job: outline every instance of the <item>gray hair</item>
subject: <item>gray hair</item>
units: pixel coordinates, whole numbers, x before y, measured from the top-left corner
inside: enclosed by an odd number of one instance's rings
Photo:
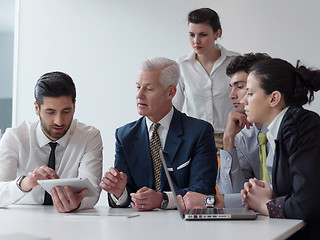
[[[161,71],[161,73],[159,79],[164,88],[166,88],[172,85],[176,86],[178,83],[180,75],[180,71],[177,62],[167,58],[161,57],[157,57],[143,61],[140,65],[140,70],[148,70],[152,71],[153,70],[157,70]]]

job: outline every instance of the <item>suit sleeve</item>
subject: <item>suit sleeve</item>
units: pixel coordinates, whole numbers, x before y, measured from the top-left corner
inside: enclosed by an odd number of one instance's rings
[[[133,192],[133,187],[134,183],[132,181],[132,177],[130,173],[126,158],[124,153],[123,148],[121,141],[121,139],[119,136],[119,129],[117,129],[115,135],[116,141],[115,148],[115,162],[114,166],[118,171],[123,172],[127,175],[127,183],[126,188],[128,192],[128,196],[130,196],[130,193]],[[109,193],[108,198],[109,206],[112,207],[119,207],[113,200]],[[126,201],[120,206],[123,207],[128,207],[130,203],[130,197],[128,197]]]
[[[191,158],[190,174],[189,181],[189,185],[187,188],[179,189],[178,193],[183,195],[189,191],[197,192],[208,195],[211,194],[215,194],[215,188],[217,172],[217,150],[215,145],[213,128],[208,122],[203,129],[198,139],[195,144]]]

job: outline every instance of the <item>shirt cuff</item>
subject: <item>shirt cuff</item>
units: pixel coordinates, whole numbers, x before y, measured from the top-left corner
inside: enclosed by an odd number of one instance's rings
[[[119,199],[115,196],[112,194],[110,194],[112,199],[117,206],[121,206],[125,205],[127,201],[128,195],[128,194],[126,187],[123,193],[119,198]]]
[[[286,197],[287,196],[281,196],[283,197],[278,197],[273,199],[267,203],[267,207],[269,214],[270,218],[285,218],[283,210],[284,209],[284,205]]]
[[[168,198],[168,205],[166,209],[173,209],[177,208],[176,204],[175,203],[174,196],[173,198],[173,193],[171,192],[164,192],[167,194]]]
[[[243,206],[241,199],[241,195],[240,193],[236,193],[234,194],[224,194],[224,199],[225,207],[228,208],[244,208],[244,204]]]

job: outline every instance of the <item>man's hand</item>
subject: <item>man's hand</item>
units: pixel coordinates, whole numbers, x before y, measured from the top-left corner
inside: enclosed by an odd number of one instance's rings
[[[59,178],[59,177],[55,171],[47,166],[40,166],[42,167],[36,168],[33,172],[29,172],[27,176],[22,180],[20,186],[23,191],[29,191],[39,184],[38,183],[37,180],[57,179]]]
[[[241,131],[245,126],[249,129],[252,124],[247,121],[247,117],[244,113],[233,111],[229,112],[229,113],[224,133],[223,142],[223,149],[227,151],[229,151],[236,146],[234,142],[235,140],[235,135]]]
[[[208,196],[200,193],[190,191],[186,193],[184,197],[183,197],[180,195],[177,196],[179,205],[182,210],[194,208],[206,208],[205,204],[204,203],[204,199]],[[216,208],[225,208],[224,197],[224,195],[215,195],[215,201],[216,199],[214,206]]]
[[[180,209],[184,212],[186,209],[186,207],[182,196],[181,195],[177,195],[178,205],[179,203]]]
[[[269,214],[266,203],[268,203],[272,198],[273,192],[268,182],[266,181],[257,180],[255,177],[244,184],[244,188],[241,192],[242,200],[243,203],[247,204],[247,208],[250,209],[250,208],[261,213],[265,215],[270,215]]]
[[[100,188],[101,188],[111,194],[112,194],[118,198],[120,198],[124,191],[127,183],[127,176],[125,173],[121,172],[120,172],[116,169],[112,167],[111,167],[108,172],[105,173],[101,180],[101,183],[99,184]]]
[[[140,211],[147,211],[152,210],[156,208],[160,208],[161,204],[163,200],[162,195],[160,192],[155,192],[154,190],[147,187],[144,187],[140,189],[135,193],[131,193],[130,195],[132,200],[131,205],[135,210]]]
[[[58,186],[51,190],[51,194],[53,202],[53,204],[55,207],[57,212],[61,213],[70,212],[79,208],[81,202],[84,198],[88,191],[87,189],[83,189],[80,193],[76,194],[74,194],[71,190],[69,186],[62,187]],[[62,188],[64,188],[65,192],[64,194],[64,192]]]
[[[189,191],[184,195],[183,200],[186,209],[197,208],[206,208],[205,204],[204,203],[204,199],[208,196],[200,193],[194,192]]]
[[[215,202],[214,207],[217,208],[225,208],[224,195],[215,195]]]

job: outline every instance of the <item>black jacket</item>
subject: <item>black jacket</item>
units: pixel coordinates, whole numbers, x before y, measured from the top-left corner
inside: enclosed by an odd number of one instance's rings
[[[313,238],[320,239],[320,119],[319,115],[311,111],[306,110],[301,107],[290,107],[285,114],[280,125],[276,142],[276,146],[273,169],[273,190],[278,197],[285,196],[281,210],[285,218],[296,219],[302,219],[306,221],[307,225],[299,234],[303,233],[304,239]]]

